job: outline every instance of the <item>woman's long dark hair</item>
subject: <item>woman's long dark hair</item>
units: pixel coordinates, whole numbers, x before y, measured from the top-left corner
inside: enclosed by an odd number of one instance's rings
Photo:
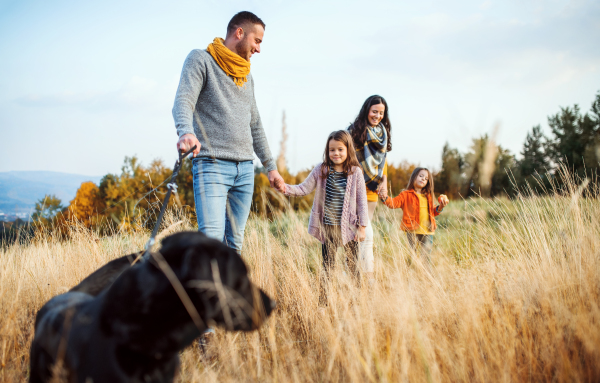
[[[387,132],[387,146],[386,151],[389,152],[392,150],[391,137],[391,124],[389,118],[389,109],[387,103],[384,98],[378,95],[374,95],[367,98],[363,104],[359,113],[351,127],[350,131],[355,147],[359,149],[363,147],[367,137],[368,116],[370,109],[373,105],[383,104],[385,106],[384,115],[380,123],[383,125]]]

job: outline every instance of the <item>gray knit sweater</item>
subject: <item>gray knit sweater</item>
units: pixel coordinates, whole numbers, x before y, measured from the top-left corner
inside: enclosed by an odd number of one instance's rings
[[[257,108],[254,93],[254,84],[251,74],[248,75],[248,80],[241,89],[236,85],[231,77],[227,76],[208,52],[196,49],[192,51],[185,60],[172,112],[179,137],[189,133],[195,134],[201,144],[200,156],[239,161],[254,160],[253,152],[255,152],[267,171],[276,170],[276,164],[272,157]]]

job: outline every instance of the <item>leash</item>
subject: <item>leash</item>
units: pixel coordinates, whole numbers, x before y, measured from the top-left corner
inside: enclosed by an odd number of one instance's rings
[[[191,149],[184,153],[179,151],[179,159],[176,161],[170,181],[167,185],[167,192],[162,204],[161,209],[154,228],[148,241],[145,248],[145,252],[142,259],[145,260],[149,258],[150,254],[150,250],[155,242],[155,238],[158,232],[160,225],[168,204],[171,194],[173,193],[177,194],[177,188],[178,188],[176,179],[183,163],[183,160],[195,150],[197,146],[195,144]]]

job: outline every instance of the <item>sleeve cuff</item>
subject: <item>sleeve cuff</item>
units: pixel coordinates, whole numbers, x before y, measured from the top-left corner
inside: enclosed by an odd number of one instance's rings
[[[267,171],[268,172],[275,170],[278,170],[275,162],[271,157],[266,163],[262,161],[261,161],[263,165]]]
[[[191,130],[183,129],[179,129],[178,132],[178,136],[179,138],[186,134],[194,134],[195,136],[195,133],[193,129]]]

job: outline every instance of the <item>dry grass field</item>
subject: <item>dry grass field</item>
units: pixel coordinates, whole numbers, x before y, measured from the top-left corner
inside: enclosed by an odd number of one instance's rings
[[[403,233],[398,230],[401,213],[378,205],[375,226],[376,283],[357,288],[345,272],[341,257],[333,280],[334,290],[329,307],[319,309],[320,244],[306,233],[308,214],[284,213],[272,220],[253,217],[247,226],[243,256],[251,271],[252,279],[278,301],[278,309],[261,330],[250,333],[227,333],[218,329],[209,346],[210,358],[204,359],[196,346],[183,351],[180,382],[244,382],[248,381],[307,382],[408,382],[571,381],[600,382],[600,202],[597,192],[588,190],[587,198],[581,197],[582,188],[573,187],[565,193],[549,197],[532,196],[511,201],[476,199],[450,203],[438,220],[440,226],[434,240],[433,265],[430,271],[412,256]],[[122,233],[104,238],[74,227],[70,241],[60,241],[51,235],[41,236],[27,245],[14,245],[0,249],[0,382],[25,381],[28,376],[29,352],[35,313],[48,299],[65,291],[112,258],[143,248],[148,232]],[[186,221],[170,230],[192,229]],[[172,214],[167,227],[177,220]]]

